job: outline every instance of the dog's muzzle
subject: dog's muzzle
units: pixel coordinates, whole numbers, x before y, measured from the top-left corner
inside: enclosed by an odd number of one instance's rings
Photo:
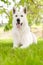
[[[23,23],[20,23],[20,19],[18,17],[17,22],[16,24],[17,28],[21,28],[21,27]]]
[[[17,28],[19,28],[20,29],[23,23],[18,24],[17,22],[16,24]]]

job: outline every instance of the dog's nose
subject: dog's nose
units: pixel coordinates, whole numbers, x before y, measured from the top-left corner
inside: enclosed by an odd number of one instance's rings
[[[17,22],[19,25],[20,23],[20,19],[18,17]]]

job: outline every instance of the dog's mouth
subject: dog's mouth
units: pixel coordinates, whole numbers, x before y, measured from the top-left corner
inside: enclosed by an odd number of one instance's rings
[[[21,28],[21,27],[23,23],[18,24],[17,22],[16,24],[17,28]]]

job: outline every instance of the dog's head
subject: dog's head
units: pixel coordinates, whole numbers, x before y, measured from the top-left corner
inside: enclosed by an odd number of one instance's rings
[[[16,25],[17,28],[21,28],[25,23],[26,19],[26,7],[24,7],[24,9],[23,7],[21,11],[19,11],[15,8],[13,8],[13,25]]]

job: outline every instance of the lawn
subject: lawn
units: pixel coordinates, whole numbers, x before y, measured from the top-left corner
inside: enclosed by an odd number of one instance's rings
[[[14,49],[12,47],[13,45],[11,40],[5,40],[7,41],[3,40],[0,40],[0,65],[43,65],[43,40],[38,40],[38,43],[37,44],[33,44],[28,47],[29,48],[23,49],[18,48]]]

